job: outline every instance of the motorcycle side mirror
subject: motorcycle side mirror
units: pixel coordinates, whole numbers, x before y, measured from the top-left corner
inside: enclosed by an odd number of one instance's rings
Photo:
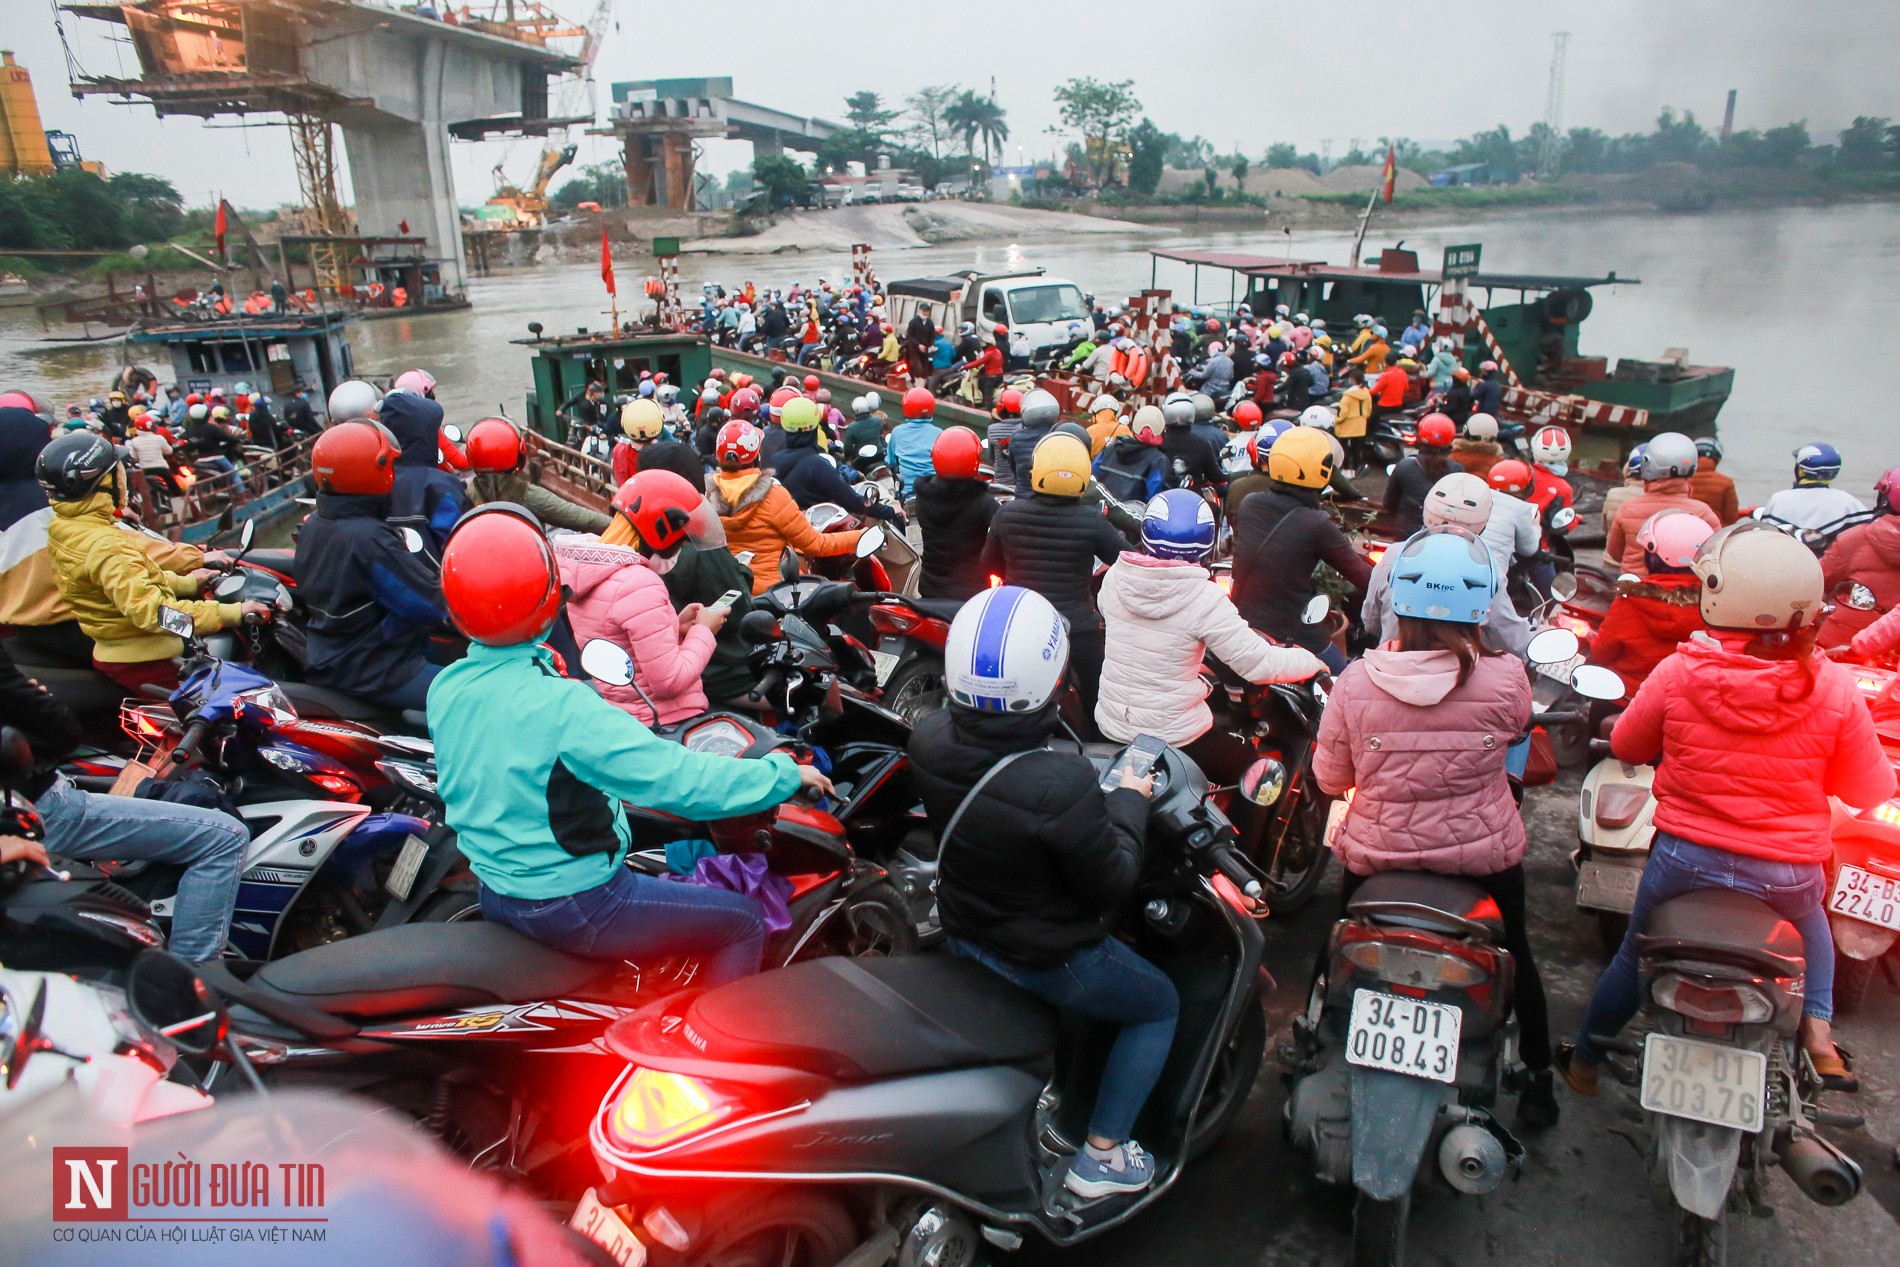
[[[1628,583],[1633,584],[1640,583],[1643,578],[1631,572],[1623,572],[1618,575],[1617,580],[1618,584]]]
[[[1280,761],[1272,758],[1263,758],[1252,763],[1242,775],[1239,785],[1239,791],[1244,799],[1261,806],[1271,806],[1279,800],[1286,787],[1288,775],[1286,768]]]
[[[406,551],[413,554],[422,553],[424,546],[423,538],[418,530],[410,527],[402,527],[400,531]]]
[[[1615,671],[1599,666],[1585,664],[1578,667],[1573,673],[1571,685],[1578,693],[1586,698],[1602,701],[1616,701],[1622,699],[1626,692],[1626,686],[1621,677]]]
[[[1561,602],[1566,602],[1575,597],[1578,590],[1578,583],[1574,573],[1566,572],[1558,572],[1551,582],[1551,591],[1554,597]]]
[[[1325,620],[1331,611],[1331,604],[1329,596],[1322,594],[1315,596],[1305,607],[1302,614],[1302,624],[1315,625]]]
[[[31,1057],[40,1052],[49,1052],[79,1063],[85,1063],[90,1059],[86,1055],[65,1049],[44,1037],[42,1027],[46,1006],[46,982],[40,980],[31,1003],[23,1012],[16,995],[0,984],[0,1069],[4,1070],[4,1088],[10,1092],[17,1086]]]
[[[876,505],[881,503],[883,499],[883,493],[880,487],[873,483],[867,482],[858,485],[855,490],[861,499],[868,505]]]
[[[1836,587],[1835,596],[1838,604],[1858,611],[1871,611],[1876,609],[1877,605],[1876,597],[1869,587],[1859,582],[1844,582]]]
[[[754,609],[747,612],[739,621],[739,632],[746,642],[754,645],[775,641],[781,636],[780,624],[770,611],[759,609]]]
[[[1394,475],[1396,470],[1396,463],[1386,465],[1385,471],[1388,476]]]
[[[190,615],[178,609],[161,605],[158,610],[158,621],[164,631],[183,639],[191,638],[195,632],[195,623]]]
[[[459,444],[463,441],[463,433],[457,424],[444,424],[440,429],[442,435],[452,443]]]
[[[886,536],[885,530],[881,526],[873,525],[861,533],[855,549],[856,557],[862,559],[871,557],[884,547]]]
[[[867,443],[861,446],[858,452],[858,456],[864,458],[875,458],[878,451],[876,445]]]
[[[1526,654],[1531,663],[1540,665],[1557,664],[1575,658],[1580,648],[1580,641],[1574,633],[1566,629],[1549,628],[1534,636],[1528,644]]]
[[[1551,517],[1551,529],[1561,532],[1567,530],[1578,520],[1575,510],[1569,507],[1564,507],[1557,510]]]
[[[779,563],[779,574],[783,582],[795,582],[800,574],[800,567],[798,557],[795,552],[788,549],[781,552]]]
[[[213,590],[213,597],[222,602],[238,602],[246,584],[246,577],[236,574],[231,574],[219,580]]]
[[[193,1055],[209,1055],[222,1046],[229,1027],[229,1017],[223,1003],[192,964],[166,951],[146,950],[133,961],[126,983],[127,1004],[135,1019],[148,1030],[166,1038],[181,1051]]]
[[[255,538],[256,530],[256,519],[247,519],[240,530],[239,545],[240,554],[247,552],[251,549]]]
[[[617,686],[628,686],[634,681],[634,663],[626,649],[603,639],[591,639],[581,649],[580,659],[583,671],[594,680]]]

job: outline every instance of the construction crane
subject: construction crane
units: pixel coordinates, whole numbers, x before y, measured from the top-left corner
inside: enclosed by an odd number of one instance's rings
[[[548,207],[546,193],[554,176],[574,160],[579,148],[573,143],[558,145],[550,138],[541,150],[533,176],[525,187],[517,187],[508,181],[504,167],[506,156],[493,170],[497,189],[486,205],[508,210],[517,225],[538,226],[545,222]],[[612,16],[614,0],[599,0],[584,28],[545,29],[544,36],[579,36],[582,40],[579,70],[561,85],[554,113],[558,119],[593,113],[593,66]],[[551,20],[553,16],[540,11],[543,18]]]
[[[309,234],[330,237],[346,236],[351,230],[351,219],[342,206],[337,190],[333,127],[329,121],[309,115],[292,114],[287,117],[300,192],[310,212]],[[308,246],[316,287],[325,294],[342,294],[348,291],[343,250],[335,241],[318,241]]]

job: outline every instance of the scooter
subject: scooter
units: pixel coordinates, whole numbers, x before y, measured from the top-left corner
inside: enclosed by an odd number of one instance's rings
[[[1149,826],[1149,863],[1123,929],[1182,992],[1182,1012],[1167,1067],[1136,1128],[1158,1162],[1154,1186],[1139,1194],[1084,1201],[1067,1192],[1061,1180],[1080,1141],[1113,1026],[1059,1026],[1049,1007],[974,962],[953,956],[803,964],[647,1007],[611,1027],[605,1044],[625,1064],[587,1127],[593,1154],[607,1180],[584,1196],[570,1222],[623,1262],[759,1263],[972,1264],[991,1246],[1015,1250],[1030,1233],[1064,1246],[1107,1232],[1154,1204],[1233,1123],[1254,1080],[1266,1038],[1258,990],[1262,936],[1251,912],[1260,890],[1232,849],[1233,829],[1206,798],[1206,781],[1183,753],[1167,749],[1158,762]]]
[[[868,616],[879,639],[871,653],[885,706],[914,726],[923,716],[947,703],[944,655],[950,623],[964,603],[953,599],[928,599],[894,595],[879,595]]]
[[[1804,951],[1799,933],[1758,898],[1727,889],[1704,889],[1659,904],[1638,941],[1642,1007],[1656,1027],[1641,1040],[1592,1034],[1591,1041],[1605,1051],[1635,1057],[1641,1064],[1633,1076],[1610,1067],[1621,1079],[1635,1083],[1650,1135],[1650,1181],[1679,1208],[1676,1261],[1720,1267],[1726,1260],[1726,1215],[1733,1210],[1770,1213],[1765,1199],[1769,1168],[1778,1164],[1808,1198],[1824,1206],[1844,1205],[1861,1191],[1860,1167],[1817,1129],[1821,1125],[1857,1129],[1864,1119],[1820,1108],[1821,1083],[1796,1039],[1803,999]]]

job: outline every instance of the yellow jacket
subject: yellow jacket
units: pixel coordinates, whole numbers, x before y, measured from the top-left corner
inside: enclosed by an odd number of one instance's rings
[[[50,506],[25,517],[0,533],[0,626],[37,627],[69,622],[75,618],[56,583],[47,547],[48,535],[54,514]],[[189,572],[203,565],[203,553],[197,547],[154,537],[124,527],[123,534],[159,564],[172,571]]]
[[[189,575],[167,571],[142,548],[139,535],[125,531],[114,519],[114,494],[101,491],[82,501],[53,503],[54,517],[48,528],[48,552],[57,589],[86,635],[95,641],[95,658],[109,663],[136,663],[169,658],[183,651],[180,639],[164,631],[157,618],[161,606],[173,607],[192,616],[197,633],[205,634],[240,622],[241,606],[211,601],[179,601],[195,596],[199,586]]]
[[[1375,337],[1370,327],[1366,327],[1359,330],[1355,335],[1349,346],[1349,352],[1355,355],[1363,350],[1368,343]]]
[[[1366,434],[1372,402],[1371,392],[1363,385],[1355,384],[1342,394],[1337,407],[1334,434],[1342,438],[1359,438]]]

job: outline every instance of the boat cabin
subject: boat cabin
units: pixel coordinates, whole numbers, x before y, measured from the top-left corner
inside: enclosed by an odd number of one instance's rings
[[[240,381],[279,396],[307,386],[320,401],[339,383],[358,376],[346,330],[356,318],[352,313],[335,312],[235,315],[211,321],[169,321],[135,327],[124,336],[129,350],[135,347],[155,356],[161,347],[170,358],[172,380],[188,393],[207,393],[215,388],[231,395]]]
[[[532,350],[532,385],[526,399],[525,417],[530,427],[559,442],[567,443],[566,424],[556,413],[592,381],[604,382],[608,397],[636,394],[642,371],[666,374],[668,382],[679,385],[683,393],[706,380],[714,366],[712,349],[706,338],[692,333],[647,332],[637,333],[591,332],[583,328],[568,336],[543,336],[537,322],[530,326],[533,337],[515,342]]]

